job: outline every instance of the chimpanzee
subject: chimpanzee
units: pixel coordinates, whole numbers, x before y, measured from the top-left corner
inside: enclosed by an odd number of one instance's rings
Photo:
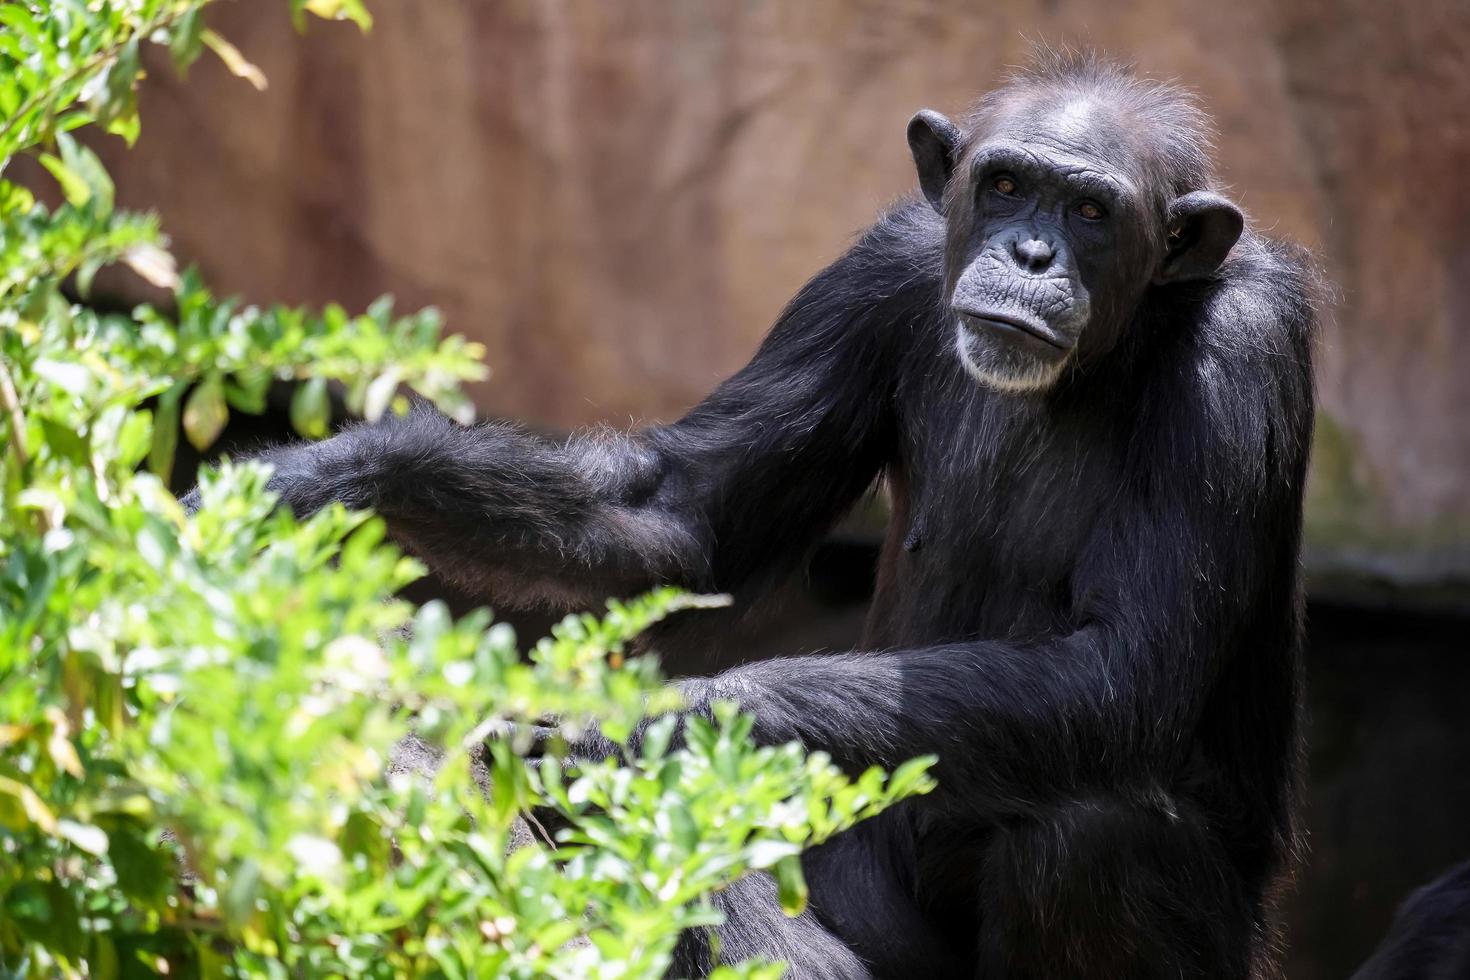
[[[958,124],[927,110],[907,127],[923,197],[894,207],[791,301],[751,361],[679,421],[626,434],[602,432],[551,442],[502,423],[463,428],[428,410],[267,455],[282,499],[302,513],[335,499],[380,512],[396,538],[438,572],[500,603],[588,604],[662,583],[733,594],[743,604],[798,567],[824,532],[881,475],[893,509],[861,652],[771,660],[684,682],[691,712],[728,697],[754,713],[760,741],[798,740],[852,770],[935,752],[939,789],[855,828],[806,856],[811,907],[795,920],[781,915],[768,877],[750,877],[724,893],[719,959],[764,955],[788,960],[792,977],[1262,977],[1274,974],[1274,894],[1293,862],[1301,617],[1298,560],[1303,485],[1313,423],[1313,276],[1300,253],[1246,229],[1241,211],[1215,189],[1206,119],[1186,94],[1091,55],[1043,54]],[[713,966],[708,936],[685,937],[677,970],[701,974]],[[594,733],[574,751],[606,751]]]

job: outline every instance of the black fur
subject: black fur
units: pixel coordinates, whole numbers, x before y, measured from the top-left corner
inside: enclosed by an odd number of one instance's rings
[[[1354,975],[1353,980],[1464,980],[1470,976],[1470,861],[1456,867],[1412,894],[1400,908],[1391,929],[1379,947]]]
[[[1293,857],[1301,610],[1297,577],[1301,500],[1313,416],[1310,277],[1298,255],[1247,230],[1234,245],[1239,212],[1212,192],[1204,121],[1180,93],[1085,58],[1049,60],[987,99],[962,127],[919,116],[910,131],[930,199],[897,206],[796,295],[750,363],[680,421],[629,434],[601,432],[551,443],[504,424],[462,428],[431,412],[348,431],[322,444],[273,451],[274,485],[301,512],[335,499],[379,510],[397,537],[436,570],[502,603],[589,603],[667,582],[750,600],[801,562],[824,532],[881,474],[894,510],[862,653],[765,661],[685,684],[694,708],[731,696],[755,713],[761,740],[800,740],[854,770],[937,752],[940,790],[858,828],[808,856],[812,909],[796,921],[781,917],[764,878],[739,884],[724,895],[723,955],[791,958],[795,977],[1260,977],[1275,973],[1273,893]],[[1053,378],[1029,391],[1007,394],[976,382],[956,354],[956,282],[975,276],[975,296],[1026,294],[999,235],[1048,241],[1057,304],[1026,307],[1073,343]],[[1103,226],[982,199],[984,141],[1006,139],[1026,152],[1081,154],[1136,188]],[[1023,367],[1035,352],[982,315],[957,336]],[[679,971],[708,970],[709,947],[694,936],[681,949]]]

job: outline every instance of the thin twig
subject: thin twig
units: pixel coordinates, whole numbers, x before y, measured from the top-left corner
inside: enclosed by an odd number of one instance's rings
[[[557,845],[553,837],[545,827],[534,815],[531,811],[527,810],[520,815],[532,826],[538,831],[548,846],[554,849]]]
[[[20,467],[26,466],[30,459],[25,440],[25,418],[19,402],[17,390],[7,362],[0,357],[0,408],[3,408],[8,419],[9,439]],[[38,517],[43,531],[49,531],[53,525],[45,510],[39,510]]]
[[[10,429],[10,441],[21,466],[25,466],[30,460],[25,441],[25,419],[19,403],[18,393],[7,363],[0,358],[0,404],[6,411]]]

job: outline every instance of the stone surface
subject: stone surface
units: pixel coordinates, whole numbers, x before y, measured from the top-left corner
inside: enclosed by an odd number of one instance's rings
[[[305,40],[293,36],[280,4],[220,4],[216,23],[271,79],[263,94],[206,60],[182,86],[161,58],[144,95],[144,137],[132,154],[108,148],[123,203],[159,209],[179,251],[223,290],[261,301],[366,303],[381,292],[444,309],[453,328],[486,341],[495,377],[476,393],[484,410],[550,427],[673,418],[748,357],[784,301],[880,209],[913,187],[902,128],[917,106],[959,111],[1039,40],[1093,45],[1196,88],[1219,122],[1221,163],[1234,193],[1263,228],[1316,248],[1342,299],[1324,332],[1319,365],[1324,424],[1310,518],[1312,567],[1324,585],[1411,584],[1415,595],[1470,595],[1470,402],[1461,394],[1470,359],[1470,7],[1461,0],[1265,0],[1105,3],[1039,0],[1000,5],[944,0],[787,2],[492,0],[398,0],[374,5],[378,27],[364,40],[350,26],[314,24]]]

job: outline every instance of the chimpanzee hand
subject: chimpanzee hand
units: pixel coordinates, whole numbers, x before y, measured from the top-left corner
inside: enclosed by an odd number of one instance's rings
[[[625,743],[620,744],[606,737],[595,724],[581,727],[574,738],[568,738],[565,731],[553,722],[523,726],[511,724],[494,736],[494,740],[509,743],[528,760],[539,760],[548,755],[559,739],[565,744],[564,761],[569,764],[580,762],[596,762],[615,757],[627,762],[640,755],[645,731],[654,719],[644,718],[636,724]],[[714,678],[686,678],[676,683],[686,706],[676,714],[682,718],[694,715],[710,717],[711,702],[718,697]],[[670,745],[672,749],[683,745],[683,724],[675,726]]]
[[[559,765],[566,768],[585,762],[599,762],[608,758],[624,758],[623,749],[592,726],[582,730],[576,739],[568,739],[563,731],[554,724],[517,725],[512,723],[505,726],[483,744],[480,751],[480,761],[487,769],[495,764],[491,746],[497,743],[509,745],[515,753],[521,756],[528,768],[539,770],[546,765]],[[536,806],[523,815],[526,822],[534,830],[533,835],[548,846],[555,846],[555,833],[572,825],[569,816],[553,806]],[[561,752],[553,756],[553,750],[560,748]]]
[[[281,505],[289,509],[299,518],[306,518],[334,501],[339,501],[351,508],[366,508],[374,505],[368,466],[364,461],[374,448],[371,441],[377,431],[374,427],[363,426],[343,433],[325,442],[284,445],[250,456],[249,461],[268,464],[272,470],[266,489],[277,495]],[[201,496],[197,485],[179,499],[188,514],[195,514],[201,505]]]
[[[576,738],[568,738],[566,733],[554,723],[526,725],[509,724],[505,731],[494,736],[493,741],[507,742],[530,763],[537,764],[545,760],[559,743],[566,749],[562,756],[565,765],[579,762],[599,762],[608,758],[623,756],[622,747],[605,737],[596,726],[587,726],[579,731]]]

